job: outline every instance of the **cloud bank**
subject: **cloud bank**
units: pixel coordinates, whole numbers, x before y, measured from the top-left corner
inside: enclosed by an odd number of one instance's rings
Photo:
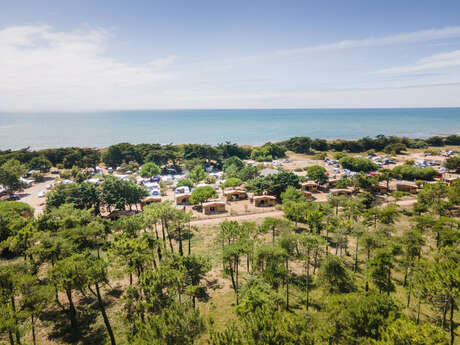
[[[313,87],[302,85],[302,71],[290,66],[290,56],[324,51],[329,54],[348,48],[363,48],[439,40],[460,36],[460,27],[454,27],[357,40],[346,40],[334,43],[275,52],[276,59],[271,66],[269,59],[263,63],[252,64],[242,57],[239,63],[244,67],[237,71],[215,68],[202,63],[196,65],[184,63],[184,56],[158,54],[142,64],[125,61],[109,55],[109,45],[112,37],[110,32],[102,28],[86,29],[71,31],[58,31],[49,25],[9,26],[0,30],[0,111],[32,112],[37,111],[81,111],[166,108],[208,108],[333,107],[407,107],[460,106],[460,80],[452,77],[417,84],[407,83],[380,84],[378,79],[369,81],[358,87],[330,87],[319,92],[314,85],[323,83],[330,69],[319,71],[312,81]],[[413,64],[380,69],[374,76],[389,74],[403,75],[407,73],[460,66],[460,49],[421,58]],[[362,70],[353,74],[369,76],[371,71]],[[276,70],[288,66],[290,70]],[[223,67],[227,61],[221,60]]]

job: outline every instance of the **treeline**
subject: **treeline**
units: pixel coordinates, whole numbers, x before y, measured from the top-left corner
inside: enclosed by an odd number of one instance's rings
[[[112,145],[105,149],[80,148],[76,147],[48,149],[32,151],[27,148],[14,151],[10,150],[0,151],[0,165],[12,158],[28,165],[34,158],[36,163],[30,166],[31,169],[44,165],[51,165],[69,169],[75,166],[82,168],[93,167],[102,162],[108,166],[117,167],[124,163],[134,162],[141,164],[148,162],[153,162],[160,166],[171,165],[177,168],[182,165],[186,168],[192,167],[198,163],[205,164],[211,162],[220,166],[225,159],[232,157],[237,157],[241,159],[252,159],[258,161],[269,161],[285,157],[287,149],[296,153],[309,153],[313,150],[322,152],[329,151],[359,153],[371,150],[392,153],[399,153],[407,148],[426,148],[430,146],[460,145],[460,136],[454,135],[443,137],[438,136],[424,139],[413,139],[401,137],[379,135],[374,138],[367,137],[356,140],[336,140],[312,139],[308,137],[295,137],[285,141],[277,143],[270,142],[258,147],[241,146],[234,143],[227,142],[216,145],[188,144],[175,145],[171,144],[164,145],[158,144],[139,144],[135,145],[127,143]]]
[[[100,162],[101,158],[100,151],[96,149],[72,147],[70,148],[57,148],[32,151],[27,148],[14,151],[15,150],[10,150],[0,151],[0,165],[11,159],[16,160],[23,164],[27,164],[30,169],[35,169],[40,170],[40,166],[47,166],[48,168],[52,166],[62,166],[62,168],[71,169],[74,165],[81,168],[94,167]]]
[[[447,145],[460,145],[460,136],[456,135],[452,135],[445,137],[441,137],[437,136],[424,139],[411,139],[406,137],[402,137],[378,135],[374,138],[366,137],[356,140],[335,140],[327,141],[323,139],[312,139],[308,137],[295,137],[283,142],[287,149],[297,153],[307,153],[312,150],[321,151],[327,151],[331,150],[339,152],[344,151],[352,153],[359,153],[371,150],[380,151],[392,151],[397,150],[399,151],[403,148],[411,148],[415,149],[426,148],[430,146],[434,146],[441,147]]]

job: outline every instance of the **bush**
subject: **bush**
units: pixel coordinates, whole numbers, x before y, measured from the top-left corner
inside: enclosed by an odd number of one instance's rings
[[[340,159],[340,163],[343,168],[348,169],[355,172],[368,172],[375,171],[378,169],[378,165],[368,159],[359,157],[344,157]]]
[[[268,143],[267,143],[262,146],[258,148],[253,149],[252,153],[251,154],[251,159],[252,159],[259,162],[268,161],[272,161],[272,160],[280,158],[285,157],[285,153],[286,151],[284,147],[278,144]]]
[[[323,261],[319,269],[318,276],[318,281],[321,287],[322,285],[328,293],[345,293],[350,292],[355,290],[355,288],[353,276],[345,266],[342,260],[338,257],[333,255],[328,255]]]
[[[38,156],[40,157],[35,157],[31,159],[27,167],[31,170],[38,170],[43,173],[49,172],[50,168],[52,167],[52,163],[49,160],[42,156]]]
[[[308,178],[315,181],[320,184],[322,184],[328,181],[328,177],[326,174],[326,170],[323,166],[314,165],[309,167],[305,168]]]
[[[235,187],[239,186],[243,184],[243,181],[241,179],[237,178],[229,178],[227,179],[226,179],[222,186],[225,188],[231,187]]]
[[[257,194],[261,194],[265,191],[270,195],[276,196],[278,198],[280,197],[281,193],[285,191],[290,185],[296,188],[300,188],[299,178],[296,174],[288,172],[283,171],[279,173],[265,177],[259,177],[248,181],[246,185],[247,190],[253,192]]]
[[[240,179],[244,181],[247,181],[256,177],[257,177],[258,173],[258,167],[256,166],[246,165],[237,174]]]
[[[310,138],[308,137],[294,137],[285,142],[287,149],[296,153],[309,153],[311,148],[311,144],[312,142]]]
[[[419,149],[427,148],[428,146],[428,145],[424,140],[420,139],[409,139],[407,145],[408,148]]]
[[[407,164],[403,164],[405,165],[397,166],[392,169],[392,177],[405,180],[416,180],[431,181],[436,177],[438,173],[431,167],[427,168],[419,168],[413,165]]]
[[[36,182],[43,182],[44,180],[45,179],[43,174],[41,173],[40,173],[35,172],[31,174],[32,179]]]
[[[72,177],[72,173],[71,170],[67,170],[69,169],[60,171],[59,175],[61,179],[70,179]]]
[[[204,180],[204,183],[209,184],[215,184],[217,180],[217,178],[215,176],[207,175]]]
[[[451,156],[453,157],[449,157],[444,164],[444,165],[447,169],[452,170],[460,171],[460,157],[458,156]]]
[[[342,158],[347,157],[347,154],[346,154],[342,152],[336,152],[334,155],[334,159],[336,160],[340,160]]]
[[[291,201],[296,202],[300,202],[305,201],[305,198],[302,192],[296,188],[292,186],[289,186],[285,191],[281,193],[281,199],[283,203],[285,203]]]
[[[323,160],[327,158],[327,154],[323,152],[321,153],[319,153],[314,156],[315,159],[318,160]]]
[[[140,176],[141,176],[145,178],[150,178],[161,174],[161,170],[156,164],[152,162],[148,162],[143,165],[140,171]]]
[[[444,146],[444,141],[442,137],[436,136],[434,137],[432,137],[424,140],[431,146]]]
[[[329,146],[326,140],[322,139],[313,139],[311,143],[311,148],[318,151],[328,151],[329,147]]]
[[[353,186],[353,182],[352,179],[344,177],[343,177],[335,183],[335,187],[338,188],[345,188]]]
[[[193,189],[194,183],[190,178],[183,178],[179,180],[177,184],[177,187],[186,186]]]
[[[396,143],[388,145],[384,148],[384,152],[388,154],[399,154],[407,149],[406,145],[405,145],[401,143]]]
[[[239,170],[243,168],[245,166],[244,162],[238,157],[234,156],[225,160],[223,166],[223,171],[226,172],[229,167],[233,166],[237,169]]]
[[[190,202],[193,204],[203,203],[204,202],[211,198],[216,197],[217,197],[217,192],[210,186],[202,186],[194,189],[190,197]]]

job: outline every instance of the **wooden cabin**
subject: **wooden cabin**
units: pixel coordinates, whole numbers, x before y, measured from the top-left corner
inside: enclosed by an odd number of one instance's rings
[[[309,181],[301,183],[301,187],[302,191],[313,192],[317,192],[318,190],[318,184],[314,181]]]
[[[330,189],[329,193],[332,195],[337,196],[342,195],[351,196],[352,192],[352,190],[350,189],[340,188],[336,188],[338,189]]]
[[[153,203],[157,203],[162,202],[162,198],[158,196],[150,196],[143,199],[142,199],[140,204],[142,209],[147,205]]]
[[[330,188],[334,188],[336,182],[340,180],[336,179],[330,179],[325,183],[323,184],[318,186],[318,191],[327,192],[328,192]]]
[[[372,186],[372,191],[375,193],[385,194],[389,192],[388,191],[386,183],[381,183],[375,186]]]
[[[400,182],[396,184],[396,187],[397,191],[408,192],[414,194],[418,193],[417,192],[417,187],[414,183],[406,182]]]
[[[179,194],[175,196],[175,199],[176,205],[186,205],[190,204],[190,200],[191,193],[182,193],[184,194]]]
[[[259,196],[254,196],[252,199],[253,202],[256,207],[266,207],[275,206],[276,202],[276,197],[268,195],[263,195]]]
[[[247,198],[248,196],[245,190],[237,189],[231,189],[233,190],[228,190],[224,192],[224,195],[227,201],[232,201],[243,200]]]
[[[211,201],[202,204],[202,212],[207,215],[218,213],[221,213],[226,211],[225,206],[225,202],[219,201]]]
[[[303,190],[302,192],[304,196],[307,200],[312,200],[313,198],[313,196],[311,192]]]

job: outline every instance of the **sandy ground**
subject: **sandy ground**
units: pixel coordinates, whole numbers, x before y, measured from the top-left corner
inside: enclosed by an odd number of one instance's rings
[[[56,178],[52,175],[45,177],[45,182],[35,183],[32,186],[25,189],[21,192],[17,194],[21,197],[20,201],[27,203],[32,207],[33,207],[35,211],[35,215],[38,215],[44,212],[43,211],[45,206],[46,197],[39,198],[38,195],[41,191],[49,192],[46,188],[49,184],[54,183],[55,179]]]

